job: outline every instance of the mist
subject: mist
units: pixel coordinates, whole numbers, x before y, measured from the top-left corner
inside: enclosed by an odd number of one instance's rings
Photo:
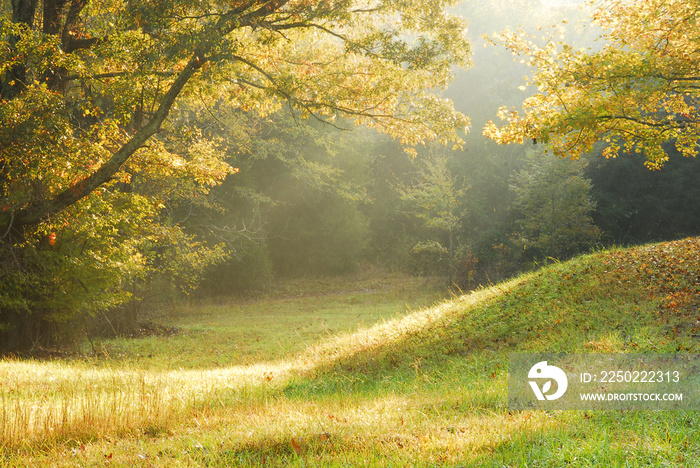
[[[464,290],[503,279],[533,267],[543,259],[563,256],[537,243],[537,237],[556,233],[529,232],[524,227],[533,215],[517,205],[518,174],[535,170],[542,145],[498,146],[480,133],[487,120],[495,120],[499,106],[518,106],[536,90],[526,86],[525,78],[534,71],[504,48],[489,43],[485,36],[507,29],[521,29],[545,41],[556,25],[565,25],[563,40],[577,47],[601,47],[595,40],[599,32],[589,21],[585,1],[467,1],[455,6],[452,13],[465,19],[472,48],[472,68],[455,70],[455,80],[443,94],[472,120],[461,150],[434,145],[419,147],[416,159],[407,155],[399,144],[368,130],[347,131],[319,123],[296,121],[284,112],[267,120],[265,150],[254,149],[237,164],[247,169],[218,192],[227,208],[226,223],[242,225],[248,216],[247,232],[242,229],[235,255],[228,261],[211,269],[200,290],[206,294],[266,288],[276,278],[344,274],[370,264],[415,274],[441,276]],[[674,160],[664,172],[653,175],[654,183],[637,157],[609,161],[594,152],[567,177],[589,181],[586,190],[568,203],[589,206],[586,216],[595,221],[586,232],[568,239],[565,258],[601,245],[623,242],[644,242],[700,232],[700,215],[693,207],[699,203],[677,203],[683,194],[698,195],[691,181],[699,169],[697,161]],[[400,193],[410,187],[430,187],[434,196]],[[437,164],[443,164],[442,174],[429,172]],[[643,191],[646,202],[641,206],[636,197]],[[551,163],[555,165],[566,166],[572,162],[564,160]],[[445,212],[453,223],[446,229]],[[254,232],[250,228],[253,217],[257,223]],[[442,202],[454,200],[448,208]]]

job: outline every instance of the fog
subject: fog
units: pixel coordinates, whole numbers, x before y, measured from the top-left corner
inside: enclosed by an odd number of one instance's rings
[[[601,245],[650,241],[700,232],[700,214],[683,198],[699,196],[692,182],[699,166],[695,161],[675,160],[661,173],[649,174],[637,157],[607,162],[599,153],[588,155],[582,165],[559,168],[571,161],[542,163],[543,145],[498,146],[481,135],[487,120],[495,120],[499,106],[517,106],[536,90],[522,86],[533,71],[502,47],[488,43],[484,36],[507,29],[521,29],[543,40],[552,34],[552,26],[565,24],[565,41],[577,47],[597,47],[598,30],[589,22],[585,1],[466,0],[454,8],[453,13],[465,19],[472,48],[472,68],[455,71],[454,83],[443,94],[472,120],[462,150],[432,146],[420,148],[417,159],[409,158],[398,144],[368,131],[343,132],[317,123],[305,124],[302,131],[288,116],[278,115],[268,121],[268,143],[284,145],[283,156],[268,148],[269,158],[251,153],[236,163],[246,169],[219,191],[230,211],[216,222],[248,227],[237,239],[236,255],[228,262],[211,269],[202,289],[205,294],[264,288],[275,278],[287,276],[340,274],[371,264],[442,277],[464,289],[503,279],[555,257],[568,257]],[[562,214],[587,205],[586,215],[576,222],[566,224],[525,228],[536,221],[538,213],[524,211],[528,197],[542,197],[551,183],[518,188],[517,182],[523,171],[568,174],[557,190],[570,190],[581,179],[586,186],[556,206]],[[546,236],[564,236],[569,247],[565,251],[547,249]],[[399,187],[431,187],[433,201],[424,189],[402,194]]]

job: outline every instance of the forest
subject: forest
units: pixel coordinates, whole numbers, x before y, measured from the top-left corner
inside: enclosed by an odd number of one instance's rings
[[[658,136],[616,127],[581,130],[582,139],[568,148],[576,125],[551,121],[545,102],[499,131],[493,122],[507,104],[516,110],[548,86],[574,88],[565,77],[542,76],[559,40],[559,61],[574,61],[571,45],[596,52],[604,22],[591,23],[591,5],[573,1],[379,2],[373,8],[350,7],[353,2],[89,2],[84,0],[23,0],[2,2],[2,58],[0,345],[5,351],[49,347],[77,340],[74,331],[105,329],[128,334],[139,314],[163,302],[185,297],[262,294],[282,278],[339,275],[369,266],[443,278],[445,283],[466,291],[603,246],[632,245],[699,234],[700,198],[695,141],[683,132],[694,125],[693,97],[663,106],[680,106],[681,126],[662,128]],[[539,50],[522,37],[548,40]],[[646,103],[622,96],[644,114]],[[618,134],[637,140],[621,146]]]

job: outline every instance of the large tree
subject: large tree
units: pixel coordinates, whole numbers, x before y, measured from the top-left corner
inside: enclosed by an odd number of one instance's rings
[[[529,83],[537,87],[538,93],[524,101],[522,113],[514,108],[501,108],[500,117],[506,121],[501,127],[491,122],[487,126],[484,133],[502,143],[521,142],[528,139],[545,142],[558,154],[576,158],[583,152],[589,151],[594,143],[601,140],[607,142],[606,156],[614,157],[621,151],[645,154],[647,166],[653,169],[660,168],[669,156],[662,143],[674,140],[677,151],[686,156],[697,156],[700,135],[700,28],[700,3],[696,0],[608,0],[591,3],[593,22],[602,28],[601,42],[605,45],[597,48],[578,48],[563,42],[559,30],[547,35],[543,45],[536,45],[537,39],[520,32],[506,31],[495,38],[537,70]]]
[[[80,129],[62,137],[52,152],[58,160],[68,142],[85,147],[85,152],[105,153],[105,143],[92,133],[109,132],[111,148],[78,181],[60,183],[43,200],[26,200],[11,207],[15,226],[32,225],[67,208],[117,175],[123,164],[160,130],[185,87],[239,103],[241,107],[264,111],[279,104],[281,98],[308,115],[332,119],[338,113],[348,114],[413,144],[440,135],[455,138],[454,131],[468,123],[446,102],[422,90],[431,87],[444,87],[449,81],[453,64],[466,65],[468,56],[461,23],[444,12],[445,1],[359,2],[343,0],[313,1],[299,0],[90,2],[86,0],[14,0],[11,22],[2,23],[9,42],[4,59],[2,91],[5,100],[30,101],[42,110],[55,105]],[[6,143],[19,143],[31,136],[20,126],[34,109],[21,108],[20,122],[4,122],[19,130],[6,137]],[[43,6],[42,22],[36,18],[39,6]],[[12,163],[13,151],[2,159]],[[409,43],[408,33],[417,35]]]
[[[371,126],[413,146],[430,140],[457,141],[469,121],[448,102],[432,92],[448,85],[454,66],[469,65],[469,50],[462,23],[445,12],[450,0],[355,1],[347,0],[103,0],[13,0],[0,19],[0,35],[4,43],[0,55],[0,243],[3,255],[0,279],[0,330],[28,329],[36,342],[41,332],[26,323],[68,317],[78,312],[90,313],[117,305],[127,299],[125,283],[167,260],[166,247],[179,244],[186,246],[170,271],[177,272],[178,265],[201,266],[208,261],[199,245],[165,209],[174,200],[202,201],[209,188],[238,170],[226,163],[221,139],[205,139],[206,132],[187,117],[192,102],[213,104],[224,101],[241,111],[265,115],[289,104],[299,118],[316,118],[337,126],[341,120]],[[214,246],[207,251],[221,254]]]

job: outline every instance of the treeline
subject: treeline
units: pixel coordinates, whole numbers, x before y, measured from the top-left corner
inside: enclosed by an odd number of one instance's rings
[[[700,233],[700,189],[696,182],[700,169],[698,161],[675,154],[661,171],[651,171],[644,166],[644,155],[621,153],[619,158],[605,159],[602,146],[578,161],[562,160],[546,153],[545,145],[500,146],[482,136],[481,129],[502,104],[518,105],[531,90],[521,88],[524,76],[531,71],[504,49],[487,45],[483,35],[523,25],[531,30],[567,21],[568,38],[579,45],[592,44],[597,34],[578,2],[560,2],[557,8],[530,1],[519,2],[493,0],[486,2],[463,1],[455,10],[468,20],[474,67],[460,72],[446,94],[473,121],[462,150],[436,145],[421,149],[414,159],[395,143],[370,132],[344,132],[312,122],[295,122],[281,113],[267,121],[265,148],[256,148],[236,162],[243,170],[214,193],[225,193],[227,210],[236,213],[239,227],[247,215],[248,235],[242,235],[234,257],[208,271],[200,292],[207,294],[266,287],[274,276],[346,273],[366,261],[419,274],[439,275],[463,289],[497,281],[551,259],[565,259],[595,247],[618,244],[636,244]]]
[[[279,247],[269,239],[304,238],[303,230],[314,231],[318,211],[348,209],[340,200],[363,196],[335,163],[323,161],[332,151],[334,135],[315,132],[297,121],[323,120],[330,125],[369,128],[413,146],[424,141],[457,142],[469,119],[436,93],[451,81],[452,69],[468,66],[470,49],[462,21],[446,12],[448,1],[382,2],[367,10],[349,2],[184,0],[108,2],[73,0],[16,0],[0,3],[0,306],[0,350],[28,350],[80,339],[91,322],[100,318],[112,332],[127,332],[149,301],[176,291],[195,292],[202,273],[232,257],[246,262],[247,269],[283,269],[282,259],[301,244]],[[299,180],[338,199],[336,206],[313,203],[312,198],[289,200],[285,193],[299,189],[288,180]],[[355,228],[349,211],[343,227],[325,229],[336,243],[339,232]],[[210,191],[227,179],[230,193]],[[309,255],[300,257],[312,268],[315,262]],[[290,109],[295,117],[284,118],[281,109]],[[284,210],[301,210],[285,217]]]
[[[463,289],[501,280],[549,259],[562,260],[595,247],[618,244],[636,244],[700,233],[700,162],[675,155],[661,171],[651,171],[643,165],[643,155],[606,159],[599,150],[578,161],[564,160],[547,153],[542,145],[506,148],[487,142],[455,151],[438,146],[425,149],[414,159],[394,143],[367,132],[343,132],[318,124],[292,121],[282,113],[266,122],[264,147],[234,157],[241,172],[211,192],[221,211],[215,214],[192,216],[189,221],[196,230],[211,222],[211,233],[220,232],[225,226],[237,233],[231,239],[232,257],[208,269],[198,293],[215,294],[265,289],[276,277],[346,273],[365,263],[422,274],[441,276]]]

